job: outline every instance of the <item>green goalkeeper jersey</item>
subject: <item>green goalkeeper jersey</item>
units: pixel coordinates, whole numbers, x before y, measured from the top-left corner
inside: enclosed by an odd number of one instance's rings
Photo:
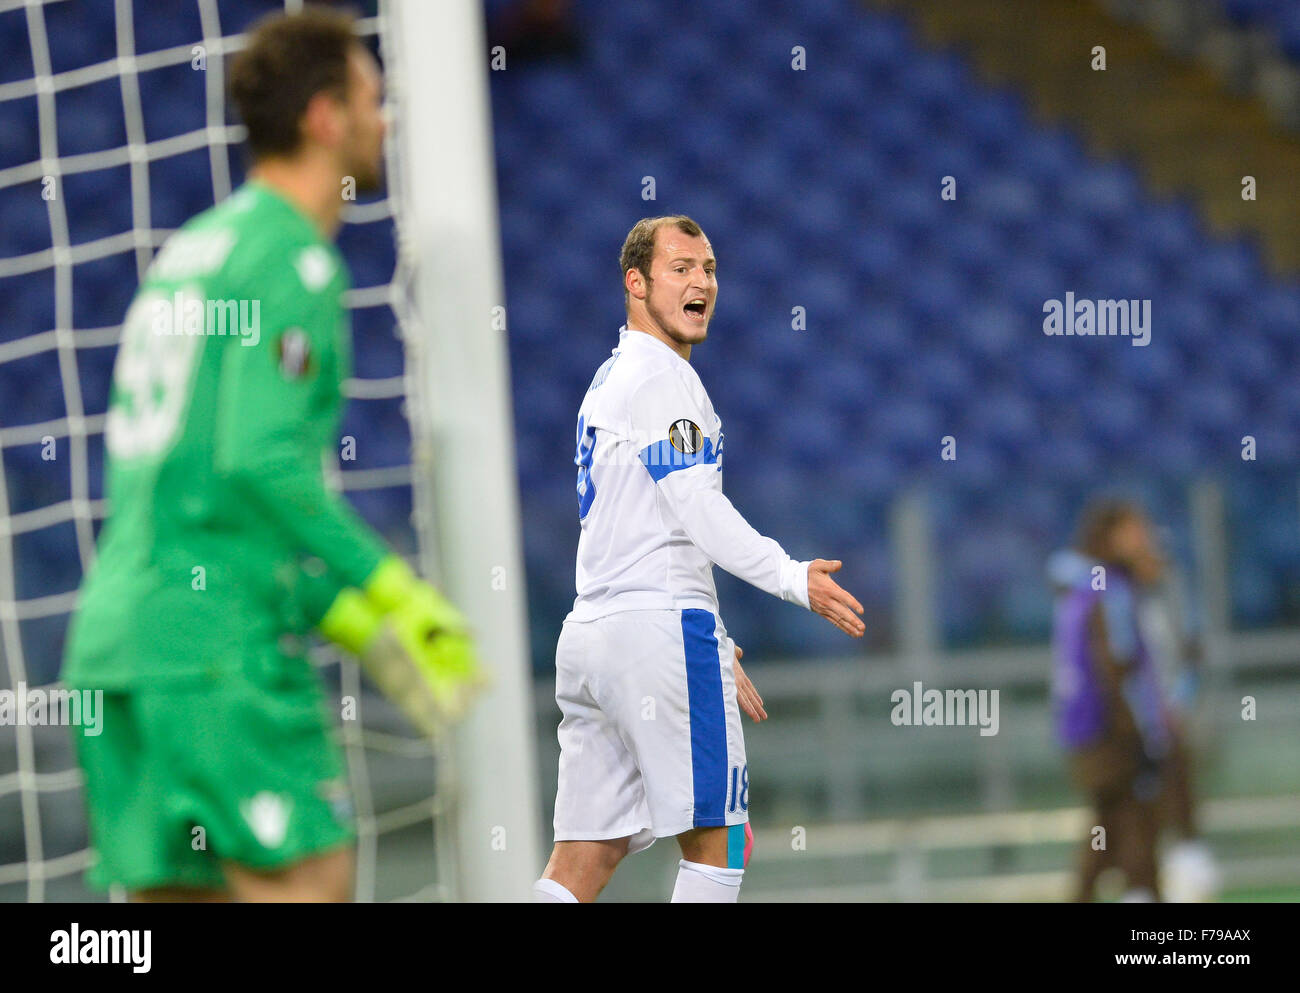
[[[342,410],[341,384],[351,373],[350,329],[341,300],[348,277],[339,252],[295,206],[265,185],[251,182],[174,233],[154,260],[125,317],[105,430],[108,515],[70,632],[64,676],[71,685],[120,686],[217,674],[242,665],[253,649],[314,628],[342,587],[361,585],[387,552],[382,541],[324,481],[323,458],[333,458]]]

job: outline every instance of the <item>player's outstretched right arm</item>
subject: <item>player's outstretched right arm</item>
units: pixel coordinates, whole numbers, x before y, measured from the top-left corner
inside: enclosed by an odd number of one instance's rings
[[[658,486],[691,540],[714,562],[741,579],[814,611],[852,637],[862,637],[866,628],[858,616],[864,612],[861,604],[829,576],[842,567],[842,562],[817,559],[806,564],[793,561],[775,540],[761,535],[748,524],[723,493],[702,481],[713,466],[695,465],[663,477]],[[773,579],[781,576],[779,584]]]
[[[668,508],[691,540],[713,563],[764,591],[817,612],[852,637],[861,637],[866,628],[856,615],[864,612],[859,602],[828,576],[842,564],[820,559],[810,562],[794,561],[776,541],[757,532],[726,497],[716,481],[721,462],[706,436],[698,452],[683,452],[673,440],[673,430],[686,423],[698,432],[698,425],[709,420],[700,399],[673,370],[665,370],[645,380],[629,398],[628,417],[640,445],[645,440],[652,442],[639,450],[639,458]]]

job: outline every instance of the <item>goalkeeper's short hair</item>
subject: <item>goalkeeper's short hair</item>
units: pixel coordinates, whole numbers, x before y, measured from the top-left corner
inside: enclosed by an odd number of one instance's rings
[[[253,162],[266,157],[292,155],[301,145],[300,124],[311,98],[325,90],[344,100],[347,91],[348,57],[353,48],[362,44],[355,32],[353,18],[347,13],[315,6],[309,6],[294,14],[273,13],[257,21],[250,33],[247,46],[235,56],[230,71],[230,95],[247,130],[247,145]]]

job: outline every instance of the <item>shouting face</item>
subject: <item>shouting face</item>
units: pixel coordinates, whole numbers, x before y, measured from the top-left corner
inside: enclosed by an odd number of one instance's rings
[[[703,235],[690,236],[671,224],[663,224],[656,233],[655,248],[648,277],[638,269],[630,269],[625,275],[625,286],[629,295],[629,320],[640,328],[664,341],[685,358],[689,358],[690,347],[705,340],[717,298],[716,262],[709,243]]]

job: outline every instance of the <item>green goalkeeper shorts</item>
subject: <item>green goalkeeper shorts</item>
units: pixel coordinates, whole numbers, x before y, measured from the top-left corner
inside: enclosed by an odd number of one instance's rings
[[[88,737],[75,728],[76,748],[85,775],[91,842],[97,856],[88,873],[89,884],[100,889],[116,883],[132,890],[161,886],[223,887],[223,861],[255,869],[277,869],[351,842],[355,835],[351,797],[340,751],[329,735],[330,722],[320,682],[307,659],[287,657],[270,645],[250,653],[245,671],[216,675],[204,682],[104,692],[102,734]]]

